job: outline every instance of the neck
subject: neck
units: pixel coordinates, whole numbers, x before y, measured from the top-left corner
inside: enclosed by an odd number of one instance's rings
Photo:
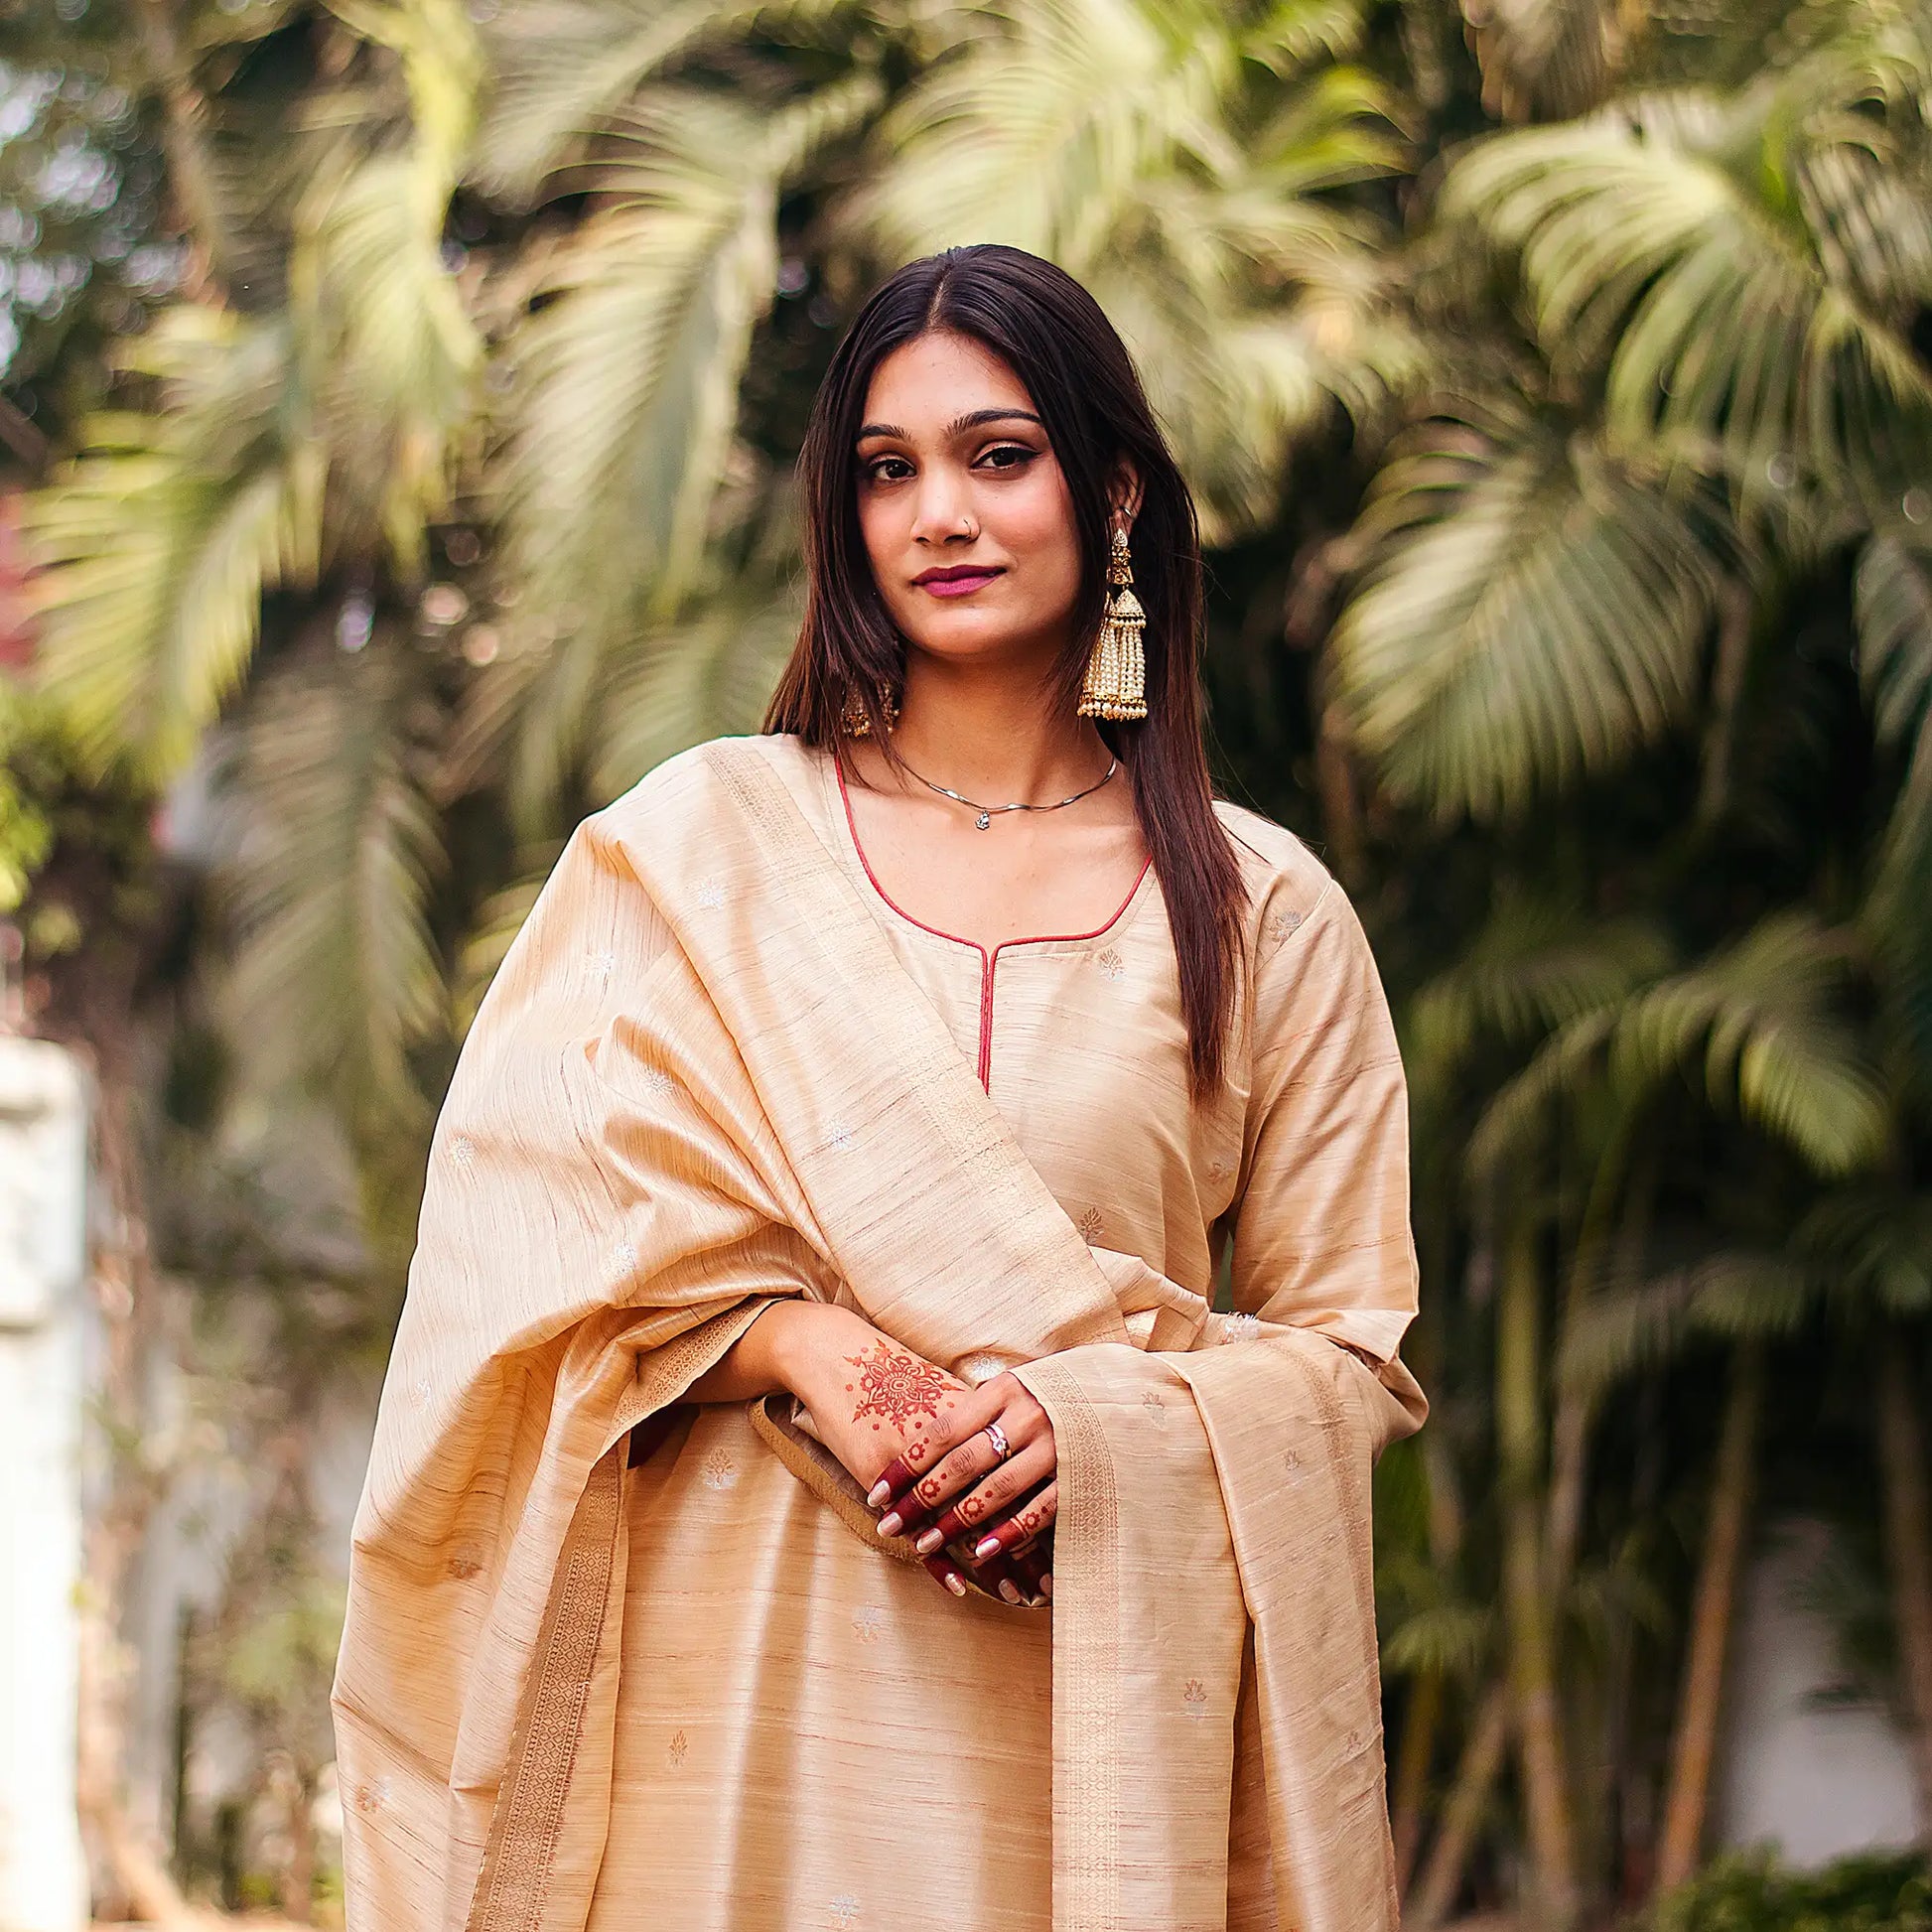
[[[1011,669],[952,664],[909,652],[900,718],[893,734],[895,748],[907,765],[923,776],[983,802],[1039,801],[1077,791],[1105,772],[1111,755],[1092,723],[1053,704],[1033,679],[1015,677]]]

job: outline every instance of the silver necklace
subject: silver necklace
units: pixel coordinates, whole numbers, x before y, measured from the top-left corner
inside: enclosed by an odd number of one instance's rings
[[[1037,804],[1022,801],[986,806],[925,777],[900,759],[907,771],[934,792],[967,807],[976,813],[976,829],[989,830],[993,816],[1014,811],[1049,811],[1061,809],[1097,791],[1113,777],[1118,768],[1118,758],[1113,758],[1106,772],[1095,783],[1062,799],[1047,804]]]

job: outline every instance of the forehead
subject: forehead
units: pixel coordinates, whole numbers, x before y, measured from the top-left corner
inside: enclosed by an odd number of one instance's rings
[[[889,422],[916,435],[922,430],[936,430],[965,414],[988,408],[1010,407],[1035,411],[1035,404],[1026,386],[1002,358],[973,339],[944,331],[931,331],[903,345],[882,359],[873,372],[865,400],[864,419],[869,422]]]

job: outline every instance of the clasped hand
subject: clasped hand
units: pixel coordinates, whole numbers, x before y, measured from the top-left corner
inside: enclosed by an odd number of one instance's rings
[[[974,1389],[855,1316],[834,1347],[813,1348],[814,1360],[793,1384],[822,1440],[866,1491],[882,1535],[908,1537],[930,1573],[957,1595],[966,1594],[961,1565],[1012,1603],[1036,1602],[1051,1596],[1050,1536],[1057,1509],[1056,1450],[1052,1426],[1042,1407],[1011,1373],[1003,1373]]]

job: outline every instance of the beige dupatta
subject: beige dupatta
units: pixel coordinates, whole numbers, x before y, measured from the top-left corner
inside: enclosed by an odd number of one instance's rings
[[[717,744],[669,764],[580,831],[483,1006],[438,1128],[419,1245],[360,1513],[337,1698],[352,1926],[581,1927],[603,1854],[625,1547],[621,1475],[626,1431],[688,1389],[773,1294],[851,1295],[879,1326],[945,1366],[993,1341],[1053,1416],[1062,1469],[1053,1614],[1053,1860],[1055,1932],[1222,1925],[1237,1724],[1259,1742],[1281,1926],[1326,1932],[1394,1924],[1369,1564],[1368,1470],[1379,1445],[1420,1422],[1421,1397],[1397,1363],[1376,1372],[1325,1334],[1262,1321],[1240,1342],[1203,1348],[1198,1300],[1129,1257],[1095,1256],[1052,1197],[786,788],[787,740]],[[799,1439],[766,1422],[767,1440],[875,1546],[863,1512]],[[1408,1281],[1391,1284],[1377,1331],[1399,1333]],[[1249,1643],[1253,1692],[1238,1712]]]

